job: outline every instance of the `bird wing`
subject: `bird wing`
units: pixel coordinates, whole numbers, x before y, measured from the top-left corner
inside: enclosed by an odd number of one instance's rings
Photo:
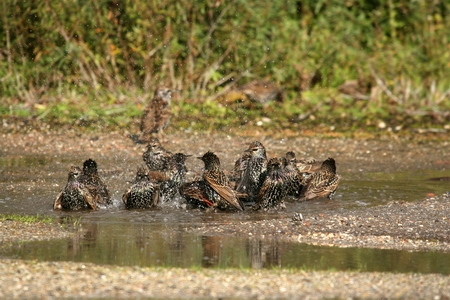
[[[325,197],[336,190],[337,187],[340,180],[340,178],[338,175],[326,173],[321,174],[317,173],[317,175],[309,182],[308,187],[306,191],[304,196],[305,200],[311,200],[315,198]]]
[[[57,196],[54,202],[53,208],[54,210],[58,210],[62,209],[61,199],[63,194],[63,192],[60,192]]]
[[[83,197],[89,206],[94,210],[98,209],[97,208],[97,203],[101,202],[100,201],[100,195],[99,197],[98,193],[91,193],[89,189],[86,187],[82,185],[80,187]]]
[[[128,204],[132,189],[132,187],[131,187],[122,195],[122,199],[125,205],[127,205]]]
[[[211,187],[216,192],[225,200],[230,204],[239,210],[243,211],[244,209],[241,202],[238,199],[233,189],[229,186],[225,184],[226,182],[226,178],[224,174],[220,174],[219,177],[215,176],[210,176],[210,173],[206,173],[204,177],[204,179]]]

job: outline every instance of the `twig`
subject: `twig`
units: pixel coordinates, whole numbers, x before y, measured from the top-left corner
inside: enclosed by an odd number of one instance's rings
[[[371,66],[370,69],[370,70],[375,79],[377,83],[387,95],[393,99],[397,104],[400,104],[400,99],[393,94],[387,87],[381,78],[377,76],[377,75],[375,71]]]

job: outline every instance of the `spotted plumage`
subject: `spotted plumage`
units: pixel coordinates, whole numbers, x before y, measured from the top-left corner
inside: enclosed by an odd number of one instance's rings
[[[83,164],[83,171],[79,178],[80,183],[82,183],[88,188],[92,195],[99,195],[99,204],[111,204],[112,202],[111,197],[106,184],[105,183],[98,173],[98,169],[96,161],[91,159],[87,159]]]
[[[267,167],[267,160],[265,147],[258,141],[254,141],[256,142],[251,143],[249,147],[245,152],[249,157],[245,155],[241,163],[242,176],[236,188],[237,192],[249,195],[248,196],[248,201],[253,201],[258,194],[262,184],[266,175]]]
[[[267,170],[267,174],[260,190],[258,196],[256,200],[255,209],[263,209],[284,208],[284,204],[283,199],[287,194],[287,190],[286,185],[287,179],[285,171],[283,165],[282,160],[278,158],[271,158],[268,162]]]
[[[169,122],[171,114],[170,110],[171,96],[172,91],[169,89],[164,87],[160,87],[155,90],[153,99],[149,101],[143,113],[140,126],[141,134],[139,140],[143,141],[147,141],[155,134],[161,137],[164,129],[166,128]]]
[[[336,166],[334,158],[329,158],[321,164],[320,169],[311,175],[307,180],[304,188],[301,195],[300,200],[303,201],[313,200],[318,198],[325,197],[331,198],[335,192],[338,186],[340,180],[340,176],[336,174]]]
[[[159,171],[164,173],[168,172],[168,162],[172,156],[171,152],[166,150],[161,144],[158,138],[153,137],[149,139],[149,143],[147,144],[147,148],[143,155],[143,159],[150,171]]]
[[[204,162],[205,168],[204,172],[202,176],[202,180],[204,183],[200,184],[200,187],[205,187],[201,194],[207,195],[206,200],[212,203],[214,207],[223,210],[244,210],[244,206],[237,197],[235,191],[230,186],[229,180],[223,171],[220,170],[220,160],[214,153],[209,151],[202,156],[197,158]]]
[[[175,153],[168,161],[167,171],[168,179],[162,182],[160,187],[161,195],[161,203],[165,203],[173,201],[175,197],[179,195],[179,190],[180,186],[184,183],[187,171],[186,163],[186,159],[192,155],[186,155],[182,153]]]
[[[159,191],[157,187],[150,181],[149,171],[146,166],[140,165],[137,171],[135,180],[132,186],[123,194],[122,199],[127,209],[144,209],[154,207],[158,205],[159,201]]]
[[[92,195],[88,188],[84,184],[79,181],[79,177],[81,176],[82,172],[80,168],[72,165],[68,174],[68,180],[63,190],[59,193],[54,202],[53,208],[56,210],[66,210],[97,209],[97,203],[99,200],[98,195]]]
[[[282,158],[283,165],[286,176],[286,186],[288,195],[297,197],[300,196],[303,186],[303,177],[301,172],[297,169],[296,164],[296,160],[295,153],[291,151],[286,153],[285,158]]]

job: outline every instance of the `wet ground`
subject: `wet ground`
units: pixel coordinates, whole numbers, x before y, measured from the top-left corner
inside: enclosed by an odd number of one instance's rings
[[[27,135],[5,135],[1,145],[0,170],[0,212],[5,213],[50,215],[63,222],[79,222],[81,230],[70,239],[34,242],[10,248],[1,253],[1,257],[58,261],[73,261],[120,265],[188,267],[291,268],[407,272],[450,274],[450,266],[439,262],[450,261],[450,254],[434,252],[410,252],[402,250],[392,250],[315,246],[273,238],[210,235],[189,232],[186,228],[206,227],[210,224],[235,224],[265,220],[291,218],[294,212],[300,212],[305,216],[321,213],[344,212],[350,209],[370,207],[394,201],[416,201],[432,195],[440,195],[450,190],[450,158],[448,154],[449,141],[438,142],[388,139],[379,141],[340,139],[295,138],[278,140],[262,137],[253,138],[231,137],[224,135],[201,135],[171,136],[164,146],[173,152],[181,151],[198,157],[210,149],[217,153],[225,170],[231,170],[234,162],[252,140],[260,140],[266,147],[269,157],[282,155],[291,149],[300,157],[321,159],[336,158],[338,171],[343,178],[335,199],[304,203],[288,202],[285,210],[265,213],[261,212],[227,213],[187,210],[183,205],[144,211],[126,211],[121,202],[121,196],[128,186],[127,181],[133,179],[136,167],[142,160],[143,145],[134,145],[125,135],[111,134],[102,136],[50,135],[31,133]],[[114,205],[94,212],[53,212],[52,207],[53,200],[65,184],[69,167],[74,164],[81,166],[86,158],[95,159],[114,199]],[[190,179],[201,172],[202,161],[190,157],[188,164]]]

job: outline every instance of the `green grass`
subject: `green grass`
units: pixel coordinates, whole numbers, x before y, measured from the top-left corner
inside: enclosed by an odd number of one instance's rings
[[[383,130],[414,130],[418,128],[448,129],[450,105],[450,69],[448,1],[438,0],[431,5],[424,5],[424,1],[312,1],[204,1],[200,3],[174,0],[138,1],[121,0],[112,5],[110,1],[86,2],[50,1],[44,2],[6,0],[1,9],[0,44],[5,45],[0,65],[0,117],[10,123],[17,122],[26,131],[33,125],[55,128],[75,128],[79,130],[136,130],[143,107],[156,87],[162,84],[180,90],[173,104],[172,129],[207,131],[220,130],[297,131],[301,130],[322,131],[380,131],[380,124],[386,124]],[[255,79],[269,79],[282,87],[287,95],[283,105],[256,106],[248,107],[238,103],[223,105],[215,95]],[[367,99],[358,100],[340,93],[340,85],[357,80]]]
[[[44,216],[36,215],[26,215],[6,214],[0,214],[0,221],[4,221],[11,220],[17,221],[25,223],[51,223],[55,220],[53,218]]]

